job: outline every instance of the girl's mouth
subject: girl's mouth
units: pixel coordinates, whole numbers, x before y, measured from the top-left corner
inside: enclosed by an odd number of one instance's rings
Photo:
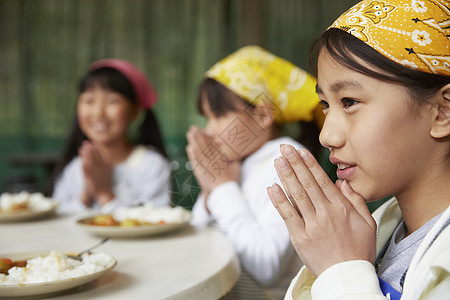
[[[105,123],[101,123],[98,122],[91,124],[91,129],[96,132],[103,132],[107,131],[108,127],[109,126]]]
[[[338,178],[344,180],[349,178],[356,170],[356,166],[354,165],[350,165],[342,163],[338,163],[337,166],[337,174]]]

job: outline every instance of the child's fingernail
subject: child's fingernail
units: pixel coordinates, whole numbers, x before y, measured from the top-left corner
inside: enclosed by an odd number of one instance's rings
[[[274,182],[270,188],[271,188],[271,189],[274,194],[278,194],[280,193],[280,189],[278,185],[275,183]]]
[[[277,162],[278,166],[282,169],[284,169],[288,168],[288,165],[286,161],[283,157],[279,157],[278,159],[277,157]]]
[[[288,145],[283,145],[283,147],[281,149],[283,154],[284,154],[289,157],[291,157],[295,152],[292,146]]]
[[[343,182],[343,184],[345,189],[349,192],[353,192],[353,191],[349,184],[345,179]]]
[[[300,148],[299,153],[302,158],[303,159],[307,159],[309,156],[309,152],[305,149],[301,149]]]

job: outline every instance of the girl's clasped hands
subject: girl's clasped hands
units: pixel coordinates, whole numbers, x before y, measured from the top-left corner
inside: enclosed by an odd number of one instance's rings
[[[375,250],[376,224],[367,207],[364,198],[353,191],[348,182],[339,180],[334,184],[311,154],[305,149],[297,150],[289,145],[280,145],[282,156],[275,160],[275,167],[285,190],[276,184],[268,188],[268,194],[280,214],[285,221],[291,236],[291,241],[303,262],[314,275],[318,276],[326,269],[338,263],[353,260],[365,260],[371,262],[375,259]]]
[[[222,149],[223,145],[216,142],[214,138],[209,135],[203,130],[193,125],[188,132],[187,135],[188,144],[186,148],[186,151],[190,161],[193,165],[193,171],[197,181],[202,191],[202,195],[205,200],[205,206],[209,193],[218,186],[229,181],[239,182],[241,163],[236,160],[230,160]]]
[[[85,180],[85,188],[81,198],[81,200],[86,207],[91,207],[96,201],[101,207],[113,198],[115,197],[111,187],[112,180],[113,166],[109,160],[101,155],[100,153],[90,141],[84,141],[79,149],[79,155],[82,159],[82,169]]]

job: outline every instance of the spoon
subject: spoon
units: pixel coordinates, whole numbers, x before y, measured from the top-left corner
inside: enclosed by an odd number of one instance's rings
[[[108,237],[106,238],[105,238],[98,243],[91,247],[78,253],[77,255],[66,255],[67,257],[80,261],[82,261],[82,254],[87,253],[88,253],[92,250],[104,244],[105,243],[111,239]]]

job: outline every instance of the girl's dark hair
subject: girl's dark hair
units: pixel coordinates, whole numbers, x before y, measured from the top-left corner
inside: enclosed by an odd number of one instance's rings
[[[254,104],[247,101],[217,81],[211,78],[206,78],[200,85],[197,101],[197,109],[200,114],[204,115],[203,106],[203,100],[205,95],[209,105],[209,106],[213,114],[217,117],[222,116],[231,111],[239,111],[239,107],[235,104],[241,102],[251,109],[255,108]],[[318,158],[321,153],[322,147],[319,142],[319,136],[320,130],[314,121],[310,122],[299,122],[300,130],[300,134],[297,140],[311,151],[314,156]]]
[[[418,103],[426,101],[431,95],[450,82],[450,77],[444,75],[427,73],[404,66],[389,59],[359,39],[348,33],[336,28],[330,28],[317,39],[312,46],[310,53],[310,63],[317,76],[317,67],[318,55],[323,48],[331,55],[331,57],[344,66],[365,75],[381,80],[399,84],[407,88],[412,98]],[[368,67],[360,63],[357,59],[358,58],[374,68]]]
[[[201,115],[205,115],[203,108],[203,99],[205,95],[212,113],[217,117],[220,117],[231,111],[238,111],[236,103],[241,102],[250,107],[254,107],[254,105],[233,92],[223,85],[217,81],[211,78],[207,78],[201,83],[197,100],[197,110]]]
[[[78,90],[80,94],[94,87],[100,87],[106,90],[116,92],[122,95],[132,103],[138,105],[134,90],[131,84],[125,76],[114,68],[104,67],[87,73],[80,81]],[[161,153],[163,156],[168,157],[165,148],[164,144],[157,120],[151,109],[145,111],[145,116],[139,128],[135,139],[131,140],[132,144],[151,146]],[[53,172],[53,184],[54,184],[66,166],[72,159],[78,155],[78,149],[81,145],[83,141],[88,139],[79,126],[78,120],[76,117],[60,161]]]

